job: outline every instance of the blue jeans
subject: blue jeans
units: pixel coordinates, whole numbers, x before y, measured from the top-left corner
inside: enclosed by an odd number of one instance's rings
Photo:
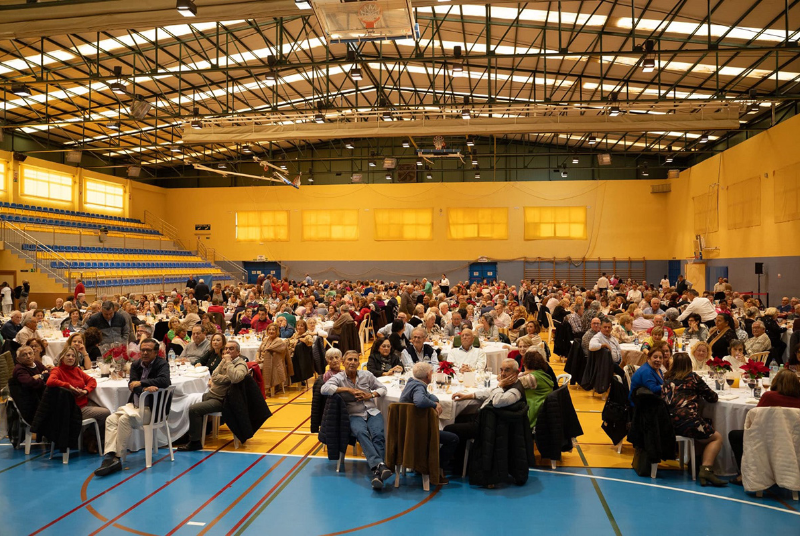
[[[357,439],[367,459],[370,469],[375,469],[379,464],[383,463],[385,456],[385,447],[384,424],[383,418],[381,414],[373,415],[368,414],[367,419],[359,416],[349,416],[351,432]]]

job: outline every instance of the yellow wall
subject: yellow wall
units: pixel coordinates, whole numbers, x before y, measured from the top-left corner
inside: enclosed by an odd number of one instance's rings
[[[796,116],[681,173],[680,180],[673,182],[673,193],[675,201],[670,205],[670,219],[675,222],[672,249],[676,257],[684,258],[692,255],[694,220],[692,198],[707,192],[710,184],[719,182],[719,231],[707,234],[705,247],[718,247],[719,251],[704,251],[704,258],[729,258],[791,256],[800,256],[800,220],[775,223],[774,182],[775,171],[800,161],[800,116]],[[761,176],[761,224],[753,227],[732,230],[728,229],[728,189],[731,185],[757,176]]]
[[[252,260],[260,253],[273,260],[436,260],[469,259],[485,256],[496,259],[508,259],[525,257],[665,258],[664,242],[652,238],[662,236],[666,228],[664,219],[671,194],[651,195],[650,185],[661,181],[564,181],[560,182],[449,183],[303,186],[298,190],[287,187],[255,187],[200,189],[178,189],[166,191],[168,206],[181,206],[181,213],[172,215],[171,222],[176,225],[186,246],[196,243],[195,224],[209,223],[213,230],[203,243],[233,260]],[[563,240],[525,241],[523,237],[523,206],[588,206],[588,240]],[[461,241],[447,239],[447,207],[509,207],[509,240]],[[401,210],[405,207],[434,208],[434,240],[417,242],[375,241],[373,208],[394,208]],[[359,208],[359,240],[355,242],[302,242],[301,237],[301,210],[327,208]],[[289,242],[236,242],[234,228],[236,210],[289,210]]]

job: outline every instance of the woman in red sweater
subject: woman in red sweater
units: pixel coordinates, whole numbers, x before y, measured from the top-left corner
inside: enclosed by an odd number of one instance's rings
[[[69,390],[74,394],[77,405],[81,408],[83,419],[94,418],[99,424],[102,439],[104,436],[104,427],[106,419],[110,414],[109,410],[89,400],[88,396],[97,386],[96,380],[85,373],[78,364],[78,358],[76,348],[66,346],[59,357],[59,365],[52,370],[47,381],[48,386],[60,387]]]

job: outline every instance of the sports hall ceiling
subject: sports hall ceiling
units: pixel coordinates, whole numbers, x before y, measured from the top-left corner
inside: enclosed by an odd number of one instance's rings
[[[607,153],[649,158],[660,165],[684,167],[796,113],[800,72],[800,0],[622,0],[555,2],[412,1],[413,12],[419,27],[419,39],[329,44],[313,11],[299,9],[293,0],[196,0],[197,16],[189,19],[178,14],[175,0],[0,0],[0,123],[6,136],[35,155],[81,150],[99,167],[116,168],[120,175],[131,164],[143,167],[143,176],[186,176],[189,163],[241,162],[243,146],[269,160],[310,149],[322,158],[347,157],[346,142],[382,148],[376,154],[389,157],[409,139],[414,147],[432,147],[433,130],[420,128],[418,136],[348,137],[347,132],[391,112],[395,119],[459,119],[466,107],[474,118],[446,135],[447,147],[463,147],[470,135],[486,145],[529,146],[552,155]],[[596,133],[586,128],[557,132],[486,133],[477,120],[490,117],[513,124],[517,119],[610,118],[614,106],[622,114]],[[308,137],[280,137],[248,140],[200,139],[215,127],[244,127],[297,124],[310,127]],[[660,121],[676,110],[709,118],[732,117],[739,129],[695,130],[681,124],[639,126],[630,121],[645,114]],[[314,137],[315,115],[323,115],[327,134]],[[150,105],[140,120],[131,116],[132,107]],[[361,81],[352,80],[354,67],[361,68]],[[192,130],[191,121],[201,121],[204,130]],[[654,69],[642,68],[648,58]]]

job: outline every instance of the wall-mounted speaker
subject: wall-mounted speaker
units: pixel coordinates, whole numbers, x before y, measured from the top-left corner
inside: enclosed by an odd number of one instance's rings
[[[23,162],[27,159],[27,155],[24,154],[19,152],[14,152],[13,155],[13,160],[16,161]]]
[[[755,274],[758,275],[763,275],[763,262],[756,262],[755,265]]]

